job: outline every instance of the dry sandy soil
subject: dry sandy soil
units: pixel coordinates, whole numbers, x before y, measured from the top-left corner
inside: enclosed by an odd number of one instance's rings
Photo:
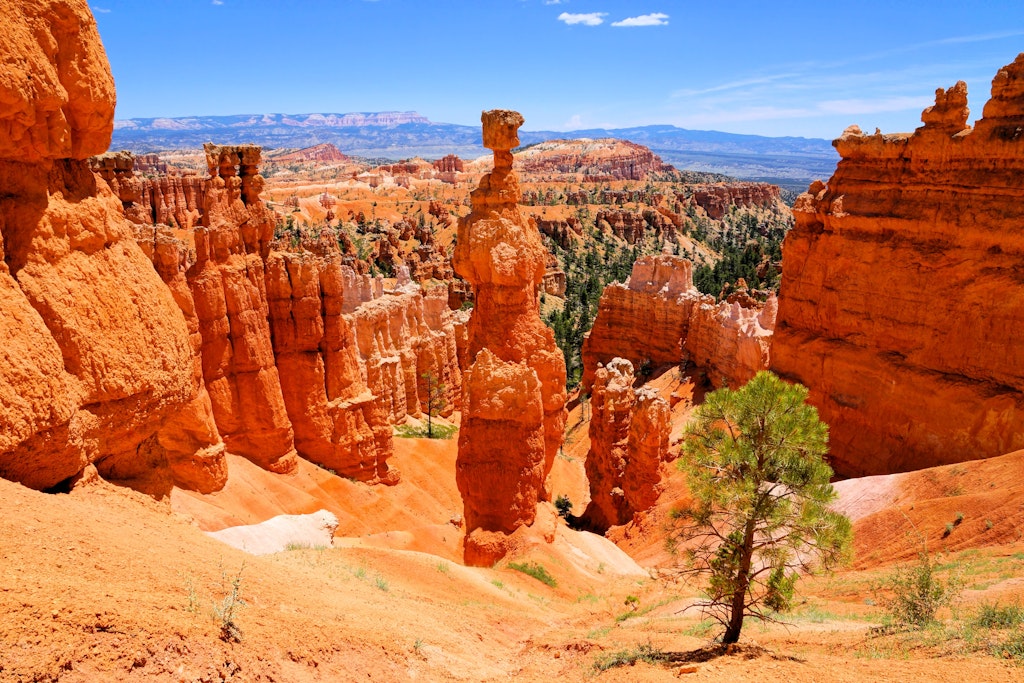
[[[918,634],[874,635],[870,630],[883,618],[872,588],[897,561],[912,557],[923,533],[932,550],[949,549],[944,563],[959,559],[966,586],[961,612],[967,615],[980,602],[1024,600],[1022,454],[890,478],[841,483],[842,503],[856,519],[858,554],[853,566],[834,576],[807,579],[798,588],[802,601],[787,625],[747,626],[740,648],[708,660],[704,649],[714,634],[691,605],[699,587],[673,579],[663,542],[665,513],[684,491],[673,470],[661,503],[641,520],[610,535],[652,572],[642,573],[607,541],[560,526],[553,545],[534,538],[517,560],[542,564],[558,582],[553,588],[502,563],[488,570],[460,566],[461,504],[454,482],[455,441],[396,439],[402,483],[394,487],[372,487],[343,480],[309,464],[289,478],[268,474],[234,457],[227,489],[207,497],[178,491],[162,502],[95,480],[65,494],[49,495],[0,481],[0,681],[548,681],[552,680],[693,681],[1024,681],[1024,666],[990,655],[980,634],[971,645],[951,619],[945,629]],[[341,521],[333,548],[298,548],[259,558],[210,539],[203,531],[258,522],[281,513],[303,513],[330,509]],[[581,451],[585,454],[585,422],[557,461],[551,487],[585,506]],[[647,644],[670,653],[672,661],[595,671],[599,658]],[[687,389],[662,376],[659,387],[665,393]],[[965,515],[950,534],[942,534],[957,511]],[[239,628],[240,640],[223,639],[225,626]],[[634,610],[626,606],[626,595],[638,597]],[[541,518],[555,524],[550,508]]]

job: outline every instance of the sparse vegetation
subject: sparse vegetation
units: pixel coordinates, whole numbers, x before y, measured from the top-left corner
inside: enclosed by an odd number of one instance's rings
[[[236,621],[241,610],[245,607],[245,603],[241,596],[241,588],[242,574],[245,565],[244,561],[236,574],[229,578],[226,572],[222,567],[222,584],[226,592],[220,603],[215,603],[213,607],[213,614],[219,626],[220,638],[227,642],[240,642],[242,638],[242,632]]]
[[[557,496],[555,500],[554,505],[560,517],[567,520],[571,513],[573,506],[573,504],[567,495],[562,494]]]
[[[955,572],[944,580],[940,578],[936,562],[927,551],[923,550],[914,564],[900,565],[876,587],[877,600],[889,617],[893,625],[900,628],[921,629],[935,622],[939,610],[954,603],[960,596],[962,584],[959,574]]]
[[[668,661],[668,656],[660,649],[649,643],[645,643],[630,649],[622,650],[599,657],[594,664],[594,670],[599,671],[606,671],[613,668],[625,666],[632,666],[639,662],[657,665]]]
[[[509,562],[508,568],[524,573],[553,588],[557,586],[557,581],[547,570],[544,566],[536,562],[522,563]]]
[[[982,603],[971,622],[975,627],[990,629],[1003,629],[1014,628],[1024,625],[1024,607],[1018,604],[1012,604],[1001,606],[996,603]]]
[[[422,426],[404,425],[399,425],[395,427],[395,435],[401,438],[414,438],[451,439],[457,432],[459,428],[454,425],[449,425],[433,424],[430,430],[433,436],[428,435],[428,430]]]

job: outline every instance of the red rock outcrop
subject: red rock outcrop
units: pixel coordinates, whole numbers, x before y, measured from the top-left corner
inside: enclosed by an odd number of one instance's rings
[[[322,143],[317,145],[278,155],[273,156],[272,161],[276,163],[301,163],[305,162],[336,163],[349,161],[349,157],[344,154],[334,145],[330,143]]]
[[[361,373],[351,322],[343,313],[346,277],[339,253],[327,258],[307,252],[293,253],[271,252],[266,261],[266,281],[275,363],[281,377],[284,403],[295,434],[295,447],[302,456],[344,476],[364,481],[394,483],[399,476],[386,465],[393,449],[391,423],[383,405],[368,388]]]
[[[715,220],[721,220],[731,206],[744,207],[770,207],[780,202],[779,186],[767,183],[742,182],[744,183],[728,183],[697,185],[692,188],[692,202],[706,211],[709,217]]]
[[[462,159],[452,153],[446,156],[436,160],[432,164],[435,170],[442,173],[455,173],[464,171],[464,163]]]
[[[223,484],[222,450],[194,362],[194,338],[171,289],[165,285],[135,241],[134,232],[113,192],[90,171],[87,157],[105,151],[111,137],[115,96],[109,68],[86,2],[74,0],[25,3],[2,0],[0,46],[0,183],[5,189],[0,205],[3,262],[0,266],[0,326],[6,335],[0,357],[0,475],[35,488],[49,488],[78,475],[93,463],[101,475],[155,493],[165,493],[173,483],[210,491]]]
[[[286,410],[272,345],[264,264],[273,235],[273,216],[259,198],[263,178],[257,174],[261,150],[254,146],[205,146],[209,171],[202,225],[194,231],[197,259],[187,276],[200,324],[204,378],[212,400],[218,427],[229,450],[273,471],[286,472],[294,468],[295,451],[291,426]]]
[[[614,139],[580,139],[547,141],[530,147],[520,154],[520,166],[524,173],[537,174],[580,174],[582,180],[594,182],[609,182],[621,180],[645,181],[652,173],[675,171],[671,165],[666,164],[648,148],[635,143]]]
[[[539,217],[534,217],[538,230],[544,235],[548,236],[557,244],[563,248],[568,248],[572,236],[580,236],[582,233],[582,224],[578,217],[572,216],[562,219],[550,219]]]
[[[455,270],[474,287],[475,306],[468,325],[468,356],[472,361],[464,376],[463,412],[456,477],[464,503],[466,524],[465,557],[466,563],[489,566],[506,552],[500,538],[534,522],[538,502],[545,498],[544,483],[561,443],[565,419],[565,365],[552,333],[539,319],[538,286],[543,279],[547,257],[539,234],[519,210],[520,189],[510,150],[519,145],[517,131],[524,119],[516,112],[496,110],[482,114],[484,146],[494,150],[494,169],[471,194],[472,213],[460,221],[454,261]]]
[[[864,135],[853,126],[834,143],[842,158],[827,185],[816,181],[794,206],[796,226],[786,237],[778,318],[771,365],[781,376],[808,385],[811,399],[829,426],[833,468],[845,476],[888,473],[994,456],[1024,447],[1024,340],[1016,330],[1024,319],[1024,297],[1020,269],[1024,246],[1020,231],[1024,219],[1024,53],[995,76],[991,98],[973,129],[967,126],[966,87],[962,82],[937,93],[936,104],[921,115],[925,125],[912,134]]]
[[[587,526],[602,532],[613,526],[629,523],[635,513],[646,509],[653,505],[662,489],[661,464],[672,458],[669,448],[671,417],[669,404],[649,388],[633,389],[635,378],[632,365],[628,360],[616,358],[596,371],[591,400],[592,416],[589,428],[591,447],[586,460],[586,470],[591,492],[591,502],[582,516]]]
[[[182,267],[190,288],[185,307],[195,306],[202,340],[203,367],[217,413],[218,426],[232,450],[273,471],[288,470],[293,460],[292,451],[341,475],[369,482],[396,483],[399,475],[386,464],[393,450],[392,423],[420,413],[423,400],[416,381],[428,369],[449,386],[451,406],[457,406],[460,382],[454,329],[447,308],[447,287],[423,294],[414,284],[403,292],[386,293],[381,279],[355,273],[334,239],[303,241],[296,253],[271,250],[269,214],[257,197],[259,148],[208,146],[212,173],[203,192],[209,199],[200,217],[202,222],[194,231],[174,230],[162,225],[150,229],[163,238],[206,245],[205,255]]]
[[[638,259],[627,283],[608,285],[602,294],[593,327],[585,338],[582,351],[584,367],[582,382],[585,388],[592,387],[597,368],[617,357],[628,359],[638,371],[692,361],[714,386],[740,386],[768,366],[772,332],[777,304],[773,296],[764,305],[747,296],[716,303],[714,297],[700,294],[692,283],[692,264],[683,257],[661,254]]]

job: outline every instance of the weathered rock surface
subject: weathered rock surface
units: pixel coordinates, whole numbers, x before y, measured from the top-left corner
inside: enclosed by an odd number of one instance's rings
[[[661,159],[648,148],[631,142],[614,139],[553,140],[531,146],[520,155],[520,165],[524,173],[537,174],[580,174],[583,180],[597,182],[610,182],[620,180],[646,180],[651,173],[674,171],[673,166],[663,163]]]
[[[494,110],[483,114],[483,144],[494,151],[494,170],[482,178],[479,188],[472,193],[472,213],[460,221],[454,269],[473,286],[476,304],[468,325],[468,357],[471,363],[464,377],[463,410],[457,465],[457,483],[464,502],[467,533],[464,552],[467,563],[489,566],[505,553],[502,544],[494,540],[534,521],[538,502],[545,497],[544,482],[561,443],[565,417],[565,365],[551,331],[539,319],[538,287],[543,280],[547,256],[538,233],[516,206],[521,196],[510,150],[518,146],[517,130],[524,120],[517,112]]]
[[[602,294],[594,324],[583,345],[584,372],[582,382],[585,388],[592,387],[598,364],[605,365],[617,357],[628,359],[639,372],[690,361],[716,386],[739,386],[767,367],[777,304],[773,296],[764,305],[747,296],[716,303],[714,297],[700,294],[692,283],[692,264],[683,257],[661,254],[638,259],[627,283],[608,285]]]
[[[591,447],[586,460],[586,470],[591,492],[591,502],[582,516],[587,526],[603,532],[611,526],[625,524],[632,520],[634,514],[653,505],[662,489],[661,463],[670,459],[669,436],[671,430],[670,409],[667,402],[650,389],[633,389],[635,378],[632,363],[622,358],[614,358],[608,365],[597,370],[591,396],[592,417],[589,428]]]
[[[833,467],[845,476],[896,472],[997,455],[1024,447],[1024,341],[1017,330],[1024,318],[1024,293],[1020,266],[1024,251],[1020,230],[1024,215],[1024,53],[997,74],[983,116],[972,129],[967,125],[966,88],[962,82],[937,94],[936,105],[923,112],[924,125],[912,134],[864,135],[854,126],[834,143],[842,158],[828,185],[816,181],[794,206],[796,226],[786,238],[778,319],[771,367],[786,378],[806,384],[823,420],[829,423]]]
[[[292,163],[316,162],[325,163],[336,163],[349,161],[349,157],[340,151],[333,143],[323,143],[282,154],[275,155],[268,160],[281,164]]]
[[[744,207],[770,207],[780,202],[779,186],[767,183],[744,182],[738,183],[726,183],[697,185],[692,188],[691,201],[705,210],[709,217],[715,220],[721,220],[731,206]]]
[[[95,22],[84,0],[43,0],[27,3],[16,0],[3,0],[0,4],[2,28],[0,35],[0,159],[16,160],[27,164],[56,159],[85,159],[106,150],[111,140],[115,99],[114,83]]]
[[[77,0],[28,3],[2,2],[4,30],[0,32],[0,184],[5,188],[0,204],[3,264],[0,268],[0,329],[5,330],[0,377],[0,475],[38,489],[62,484],[94,465],[101,475],[155,493],[165,493],[173,483],[209,491],[223,484],[222,449],[194,361],[194,338],[175,298],[136,243],[133,228],[124,217],[117,196],[91,172],[86,158],[107,148],[113,125],[114,93],[109,68],[87,5]]]

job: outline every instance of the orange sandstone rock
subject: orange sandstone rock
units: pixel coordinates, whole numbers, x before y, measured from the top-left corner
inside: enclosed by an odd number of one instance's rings
[[[0,158],[32,163],[55,159],[83,159],[106,151],[111,139],[115,101],[114,83],[96,25],[85,0],[40,0],[28,3],[17,0],[1,0],[0,5],[0,118]]]
[[[921,115],[925,125],[912,134],[864,135],[854,126],[834,143],[842,158],[827,185],[816,181],[795,205],[796,226],[786,238],[778,319],[772,353],[772,368],[784,377],[806,384],[823,420],[829,423],[833,466],[841,475],[883,474],[993,456],[1024,447],[1024,342],[1017,330],[1024,316],[1020,269],[1024,248],[1020,228],[1024,215],[1024,53],[993,79],[992,96],[973,130],[967,126],[966,89],[962,83],[937,93],[936,104]]]
[[[516,112],[496,109],[482,114],[484,145],[494,151],[494,170],[483,178],[472,196],[473,213],[460,221],[453,264],[457,272],[475,288],[475,306],[468,325],[468,357],[470,365],[465,375],[462,426],[460,430],[457,482],[464,501],[467,528],[466,561],[491,565],[502,553],[492,544],[474,546],[473,531],[510,533],[534,521],[537,503],[545,497],[544,481],[561,443],[565,419],[565,365],[551,331],[539,319],[538,287],[543,280],[547,258],[539,233],[526,219],[516,205],[521,196],[510,150],[519,145],[517,131],[524,119]],[[514,394],[504,387],[516,387]]]
[[[114,88],[94,23],[85,2],[2,3],[0,103],[0,183],[4,188],[0,219],[5,264],[0,272],[0,327],[6,332],[0,380],[0,475],[36,488],[52,487],[76,476],[92,463],[101,475],[156,494],[166,493],[173,483],[210,491],[223,484],[222,448],[203,398],[189,326],[170,288],[160,278],[139,246],[115,194],[93,174],[84,158],[107,148],[113,123]]]
[[[604,532],[611,526],[625,524],[631,521],[634,514],[653,505],[662,489],[661,463],[670,459],[669,438],[671,427],[669,404],[650,389],[633,390],[635,378],[632,363],[622,358],[615,358],[608,365],[597,370],[591,399],[592,417],[589,428],[591,448],[585,461],[592,501],[582,516],[589,527]]]
[[[589,388],[593,383],[597,367],[619,357],[627,359],[638,369],[692,362],[703,372],[714,386],[741,386],[767,365],[777,303],[773,296],[764,305],[748,297],[738,297],[718,303],[710,296],[701,294],[692,284],[692,264],[683,257],[661,254],[638,259],[626,284],[612,283],[602,294],[594,324],[583,345],[583,386]]]

